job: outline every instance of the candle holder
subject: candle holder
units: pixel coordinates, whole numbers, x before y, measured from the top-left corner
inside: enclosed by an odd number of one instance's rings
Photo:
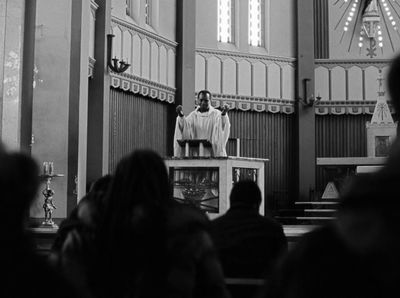
[[[41,225],[41,227],[50,228],[59,228],[54,222],[52,218],[52,214],[56,207],[53,202],[53,197],[55,193],[51,188],[50,185],[53,178],[62,177],[65,175],[61,174],[54,174],[53,162],[43,162],[43,174],[39,176],[43,179],[46,179],[46,186],[42,193],[44,197],[43,210],[44,208],[44,220]]]

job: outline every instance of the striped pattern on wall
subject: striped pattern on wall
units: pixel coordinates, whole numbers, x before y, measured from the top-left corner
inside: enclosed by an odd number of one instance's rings
[[[231,127],[230,139],[240,138],[240,156],[244,157],[267,158],[271,160],[266,164],[266,181],[265,181],[267,204],[277,206],[271,203],[274,195],[277,200],[278,197],[287,202],[279,202],[280,206],[284,206],[288,202],[290,193],[293,189],[293,180],[295,172],[295,163],[294,122],[295,120],[294,115],[288,115],[280,113],[273,114],[271,113],[245,112],[236,110],[229,112]],[[236,151],[235,141],[231,140],[228,144],[227,151],[229,155],[236,155]]]
[[[315,59],[329,59],[329,17],[328,4],[328,0],[314,0],[314,35],[315,41],[314,45]]]
[[[320,116],[316,115],[316,157],[363,157],[367,156],[366,122],[371,120],[372,115],[364,114],[359,115],[328,115]],[[316,174],[317,178],[317,190],[322,191],[328,181],[328,173],[322,168],[317,166],[317,170]]]
[[[111,88],[110,93],[110,141],[109,168],[110,172],[114,170],[116,165],[121,158],[133,150],[143,148],[148,148],[156,151],[162,156],[166,156],[172,154],[172,140],[168,136],[172,134],[169,130],[172,126],[167,124],[175,119],[174,108],[172,105],[158,101],[153,100],[142,96],[124,92]]]

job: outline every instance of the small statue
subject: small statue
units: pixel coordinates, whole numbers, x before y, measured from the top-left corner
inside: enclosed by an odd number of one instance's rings
[[[54,223],[52,219],[52,213],[55,208],[56,210],[56,207],[53,202],[53,198],[54,192],[52,189],[48,188],[47,188],[42,191],[45,198],[44,202],[43,207],[45,214],[44,224],[53,225]]]

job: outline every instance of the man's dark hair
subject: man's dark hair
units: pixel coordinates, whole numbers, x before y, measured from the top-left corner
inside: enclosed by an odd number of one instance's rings
[[[230,203],[232,207],[239,206],[259,206],[261,202],[262,198],[261,196],[261,192],[258,186],[254,181],[248,180],[243,180],[236,183],[233,188],[230,195]]]
[[[388,90],[392,104],[394,107],[396,111],[396,113],[400,113],[400,82],[399,84],[400,78],[400,55],[399,55],[392,60],[389,72],[387,79],[388,83]]]
[[[202,90],[198,92],[198,96],[197,96],[199,99],[201,94],[208,95],[209,95],[209,96],[211,100],[211,96],[212,97],[210,92],[207,90]]]

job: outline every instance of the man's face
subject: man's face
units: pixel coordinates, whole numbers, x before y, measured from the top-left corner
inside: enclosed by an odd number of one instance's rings
[[[210,106],[210,95],[206,93],[200,93],[198,100],[199,98],[200,109],[204,111],[208,110]]]

